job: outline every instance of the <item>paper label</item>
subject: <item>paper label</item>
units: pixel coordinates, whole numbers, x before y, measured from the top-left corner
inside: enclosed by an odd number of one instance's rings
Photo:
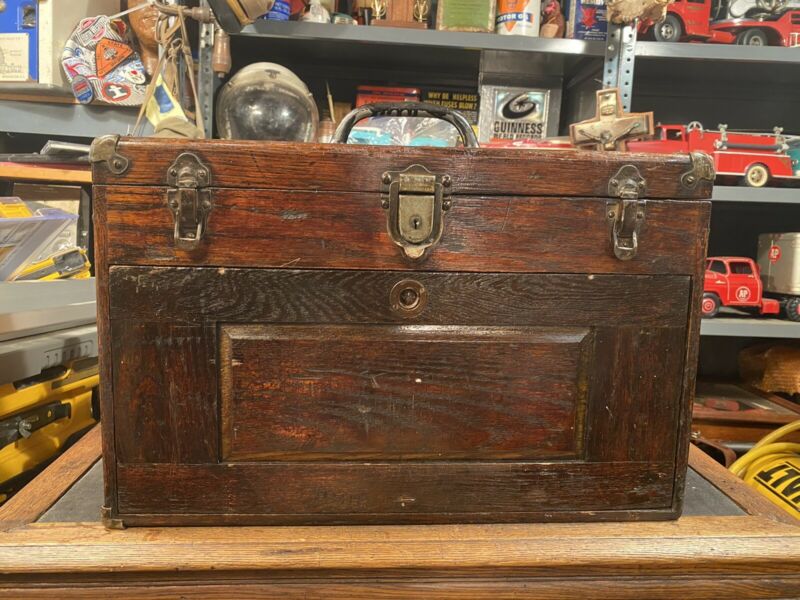
[[[25,33],[12,33],[8,34],[0,34],[0,81],[28,81],[30,77],[29,74],[29,35]]]

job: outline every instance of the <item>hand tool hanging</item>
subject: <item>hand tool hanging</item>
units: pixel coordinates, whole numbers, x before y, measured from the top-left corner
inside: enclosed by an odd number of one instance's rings
[[[133,130],[132,135],[137,136],[141,135],[145,116],[153,123],[157,130],[171,130],[175,135],[206,138],[201,106],[198,95],[194,64],[185,19],[191,18],[204,23],[213,22],[213,16],[208,8],[191,8],[175,5],[169,5],[157,0],[153,4],[159,13],[155,29],[155,36],[161,51]],[[193,113],[186,110],[176,110],[180,93],[179,62],[182,58],[192,95]],[[193,120],[196,131],[187,131],[185,127],[175,127],[174,122]]]

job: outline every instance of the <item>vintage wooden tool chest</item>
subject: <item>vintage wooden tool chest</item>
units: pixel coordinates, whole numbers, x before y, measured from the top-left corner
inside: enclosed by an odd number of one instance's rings
[[[109,525],[412,523],[667,519],[680,514],[699,328],[699,308],[713,171],[706,155],[653,155],[565,150],[461,149],[105,138],[93,144],[95,210],[107,516]]]

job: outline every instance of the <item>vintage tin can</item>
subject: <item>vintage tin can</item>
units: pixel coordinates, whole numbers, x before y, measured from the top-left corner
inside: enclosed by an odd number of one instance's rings
[[[538,36],[541,23],[541,0],[497,0],[496,33],[506,35],[515,35]]]

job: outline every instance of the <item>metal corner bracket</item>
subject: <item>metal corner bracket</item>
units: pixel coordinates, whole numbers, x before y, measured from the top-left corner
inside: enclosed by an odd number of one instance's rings
[[[105,163],[107,168],[112,174],[119,175],[124,174],[130,166],[130,160],[117,152],[117,147],[120,136],[115,134],[111,134],[98,137],[94,139],[90,147],[89,158],[90,163]]]
[[[125,526],[121,518],[111,518],[111,508],[106,506],[102,506],[100,510],[101,521],[104,527],[108,529],[112,529],[119,530],[125,529]]]
[[[703,152],[695,152],[689,152],[691,164],[691,168],[681,176],[681,184],[685,189],[693,190],[703,181],[713,184],[716,174],[712,158],[707,154]]]

